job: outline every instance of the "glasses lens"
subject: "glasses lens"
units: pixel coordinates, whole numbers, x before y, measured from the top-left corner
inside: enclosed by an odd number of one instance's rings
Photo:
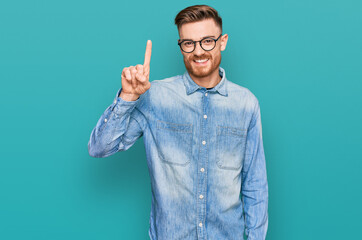
[[[192,52],[194,49],[194,43],[191,41],[184,41],[183,43],[182,41],[181,47],[183,51],[188,52]]]
[[[216,43],[212,38],[206,38],[202,40],[201,43],[202,46],[204,50],[209,51],[207,50],[211,50],[215,47],[215,43]]]

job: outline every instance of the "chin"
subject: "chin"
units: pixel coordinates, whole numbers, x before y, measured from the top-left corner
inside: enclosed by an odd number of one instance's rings
[[[185,66],[190,75],[192,75],[196,77],[201,78],[209,76],[213,72],[213,68],[212,70],[211,66],[199,67],[191,66],[193,65],[188,63],[186,64],[185,62]]]
[[[198,68],[191,67],[191,68],[189,72],[196,77],[205,77],[211,74],[211,72],[212,72],[210,67]]]
[[[206,77],[210,75],[211,75],[211,71],[210,70],[208,71],[192,71],[191,74],[195,76],[196,77],[197,77],[201,78]]]

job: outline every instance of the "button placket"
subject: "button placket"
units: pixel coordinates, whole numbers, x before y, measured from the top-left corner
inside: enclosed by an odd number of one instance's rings
[[[199,225],[198,234],[199,238],[204,239],[205,234],[205,230],[204,226],[206,219],[206,200],[207,178],[207,173],[206,169],[208,160],[208,152],[207,154],[208,148],[207,141],[209,133],[208,132],[209,127],[208,126],[208,115],[207,117],[208,110],[209,98],[207,98],[208,94],[207,92],[203,92],[204,96],[202,98],[202,108],[199,116],[201,117],[201,131],[199,136],[201,141],[200,148],[200,152],[198,161],[199,175],[198,179],[197,198],[197,203],[198,207],[197,211],[198,215],[198,227]]]

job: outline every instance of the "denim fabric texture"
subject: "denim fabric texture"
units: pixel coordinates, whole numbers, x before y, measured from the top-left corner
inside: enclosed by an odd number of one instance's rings
[[[143,136],[149,173],[151,178],[152,200],[148,234],[152,240],[194,240],[198,239],[219,240],[242,240],[244,232],[248,240],[263,240],[266,236],[268,225],[268,187],[265,157],[262,138],[262,127],[259,101],[251,91],[226,79],[225,70],[219,66],[219,73],[222,79],[214,88],[207,89],[196,84],[191,78],[187,71],[182,75],[151,82],[151,88],[134,101],[125,101],[119,97],[122,87],[118,90],[114,101],[104,112],[91,132],[88,148],[90,156],[101,158],[129,149],[139,137]]]

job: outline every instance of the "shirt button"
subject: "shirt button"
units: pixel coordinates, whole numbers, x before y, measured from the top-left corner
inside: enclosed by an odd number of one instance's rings
[[[205,96],[209,95],[207,94],[209,93],[205,93]]]
[[[204,226],[203,225],[200,221],[199,226],[200,227]]]
[[[201,168],[200,171],[203,172],[204,172],[204,168]]]
[[[202,144],[205,145],[206,143],[206,141],[202,141]]]
[[[107,122],[107,119],[105,117],[104,122]]]
[[[203,195],[199,195],[199,198],[202,199],[203,199],[204,196]]]
[[[207,117],[207,115],[202,116],[206,119]]]

